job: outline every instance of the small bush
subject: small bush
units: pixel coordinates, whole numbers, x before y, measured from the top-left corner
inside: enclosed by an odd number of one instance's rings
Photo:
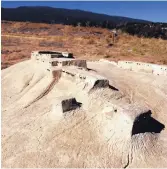
[[[107,55],[105,56],[103,57],[105,58],[110,58],[112,56]]]

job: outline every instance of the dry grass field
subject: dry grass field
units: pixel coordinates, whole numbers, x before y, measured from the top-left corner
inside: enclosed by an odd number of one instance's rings
[[[101,58],[105,58],[111,60],[131,60],[162,64],[167,64],[167,41],[161,39],[147,38],[140,38],[136,36],[132,36],[124,33],[119,32],[118,36],[115,43],[113,43],[112,38],[112,34],[110,30],[100,28],[80,27],[76,27],[61,25],[53,24],[55,25],[38,23],[20,22],[10,22],[2,21],[2,52],[2,69],[7,67],[20,61],[30,58],[31,51],[36,50],[59,50],[73,52],[75,57],[79,58],[80,57],[91,60],[97,60]]]

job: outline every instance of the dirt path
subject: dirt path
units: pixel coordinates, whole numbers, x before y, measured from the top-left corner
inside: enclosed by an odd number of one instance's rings
[[[4,37],[8,37],[12,38],[10,37],[17,38],[22,38],[35,39],[39,39],[43,40],[46,39],[46,38],[34,36],[30,36],[20,35],[6,34],[2,34],[1,36]]]

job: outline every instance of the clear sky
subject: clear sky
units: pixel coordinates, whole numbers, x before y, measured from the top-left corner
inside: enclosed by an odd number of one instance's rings
[[[130,2],[122,1],[84,1],[56,1],[1,1],[2,7],[8,7],[13,8],[21,6],[47,6],[59,8],[74,9],[80,9],[82,10],[105,14],[118,16],[122,16],[134,18],[147,20],[157,22],[166,22],[167,24],[167,1],[139,1],[141,2],[133,1],[128,1]]]

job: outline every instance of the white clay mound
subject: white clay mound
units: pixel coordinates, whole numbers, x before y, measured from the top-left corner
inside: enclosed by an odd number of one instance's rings
[[[167,125],[167,118],[166,114],[167,108],[167,81],[162,77],[134,72],[129,72],[107,63],[99,62],[93,63],[88,63],[88,68],[96,70],[79,70],[76,66],[76,72],[81,72],[75,76],[64,73],[74,73],[75,67],[68,68],[63,67],[64,72],[59,73],[59,68],[53,79],[53,74],[36,62],[29,60],[14,65],[9,68],[2,70],[2,167],[6,168],[10,167],[15,168],[43,168],[70,167],[74,168],[81,167],[100,167],[111,168],[116,167],[120,168],[133,167],[167,167],[167,134],[165,126]],[[89,78],[96,80],[90,85]],[[132,95],[127,91],[132,91]],[[106,85],[103,85],[99,79]],[[78,76],[82,74],[82,78]],[[84,76],[84,71],[87,71]]]

